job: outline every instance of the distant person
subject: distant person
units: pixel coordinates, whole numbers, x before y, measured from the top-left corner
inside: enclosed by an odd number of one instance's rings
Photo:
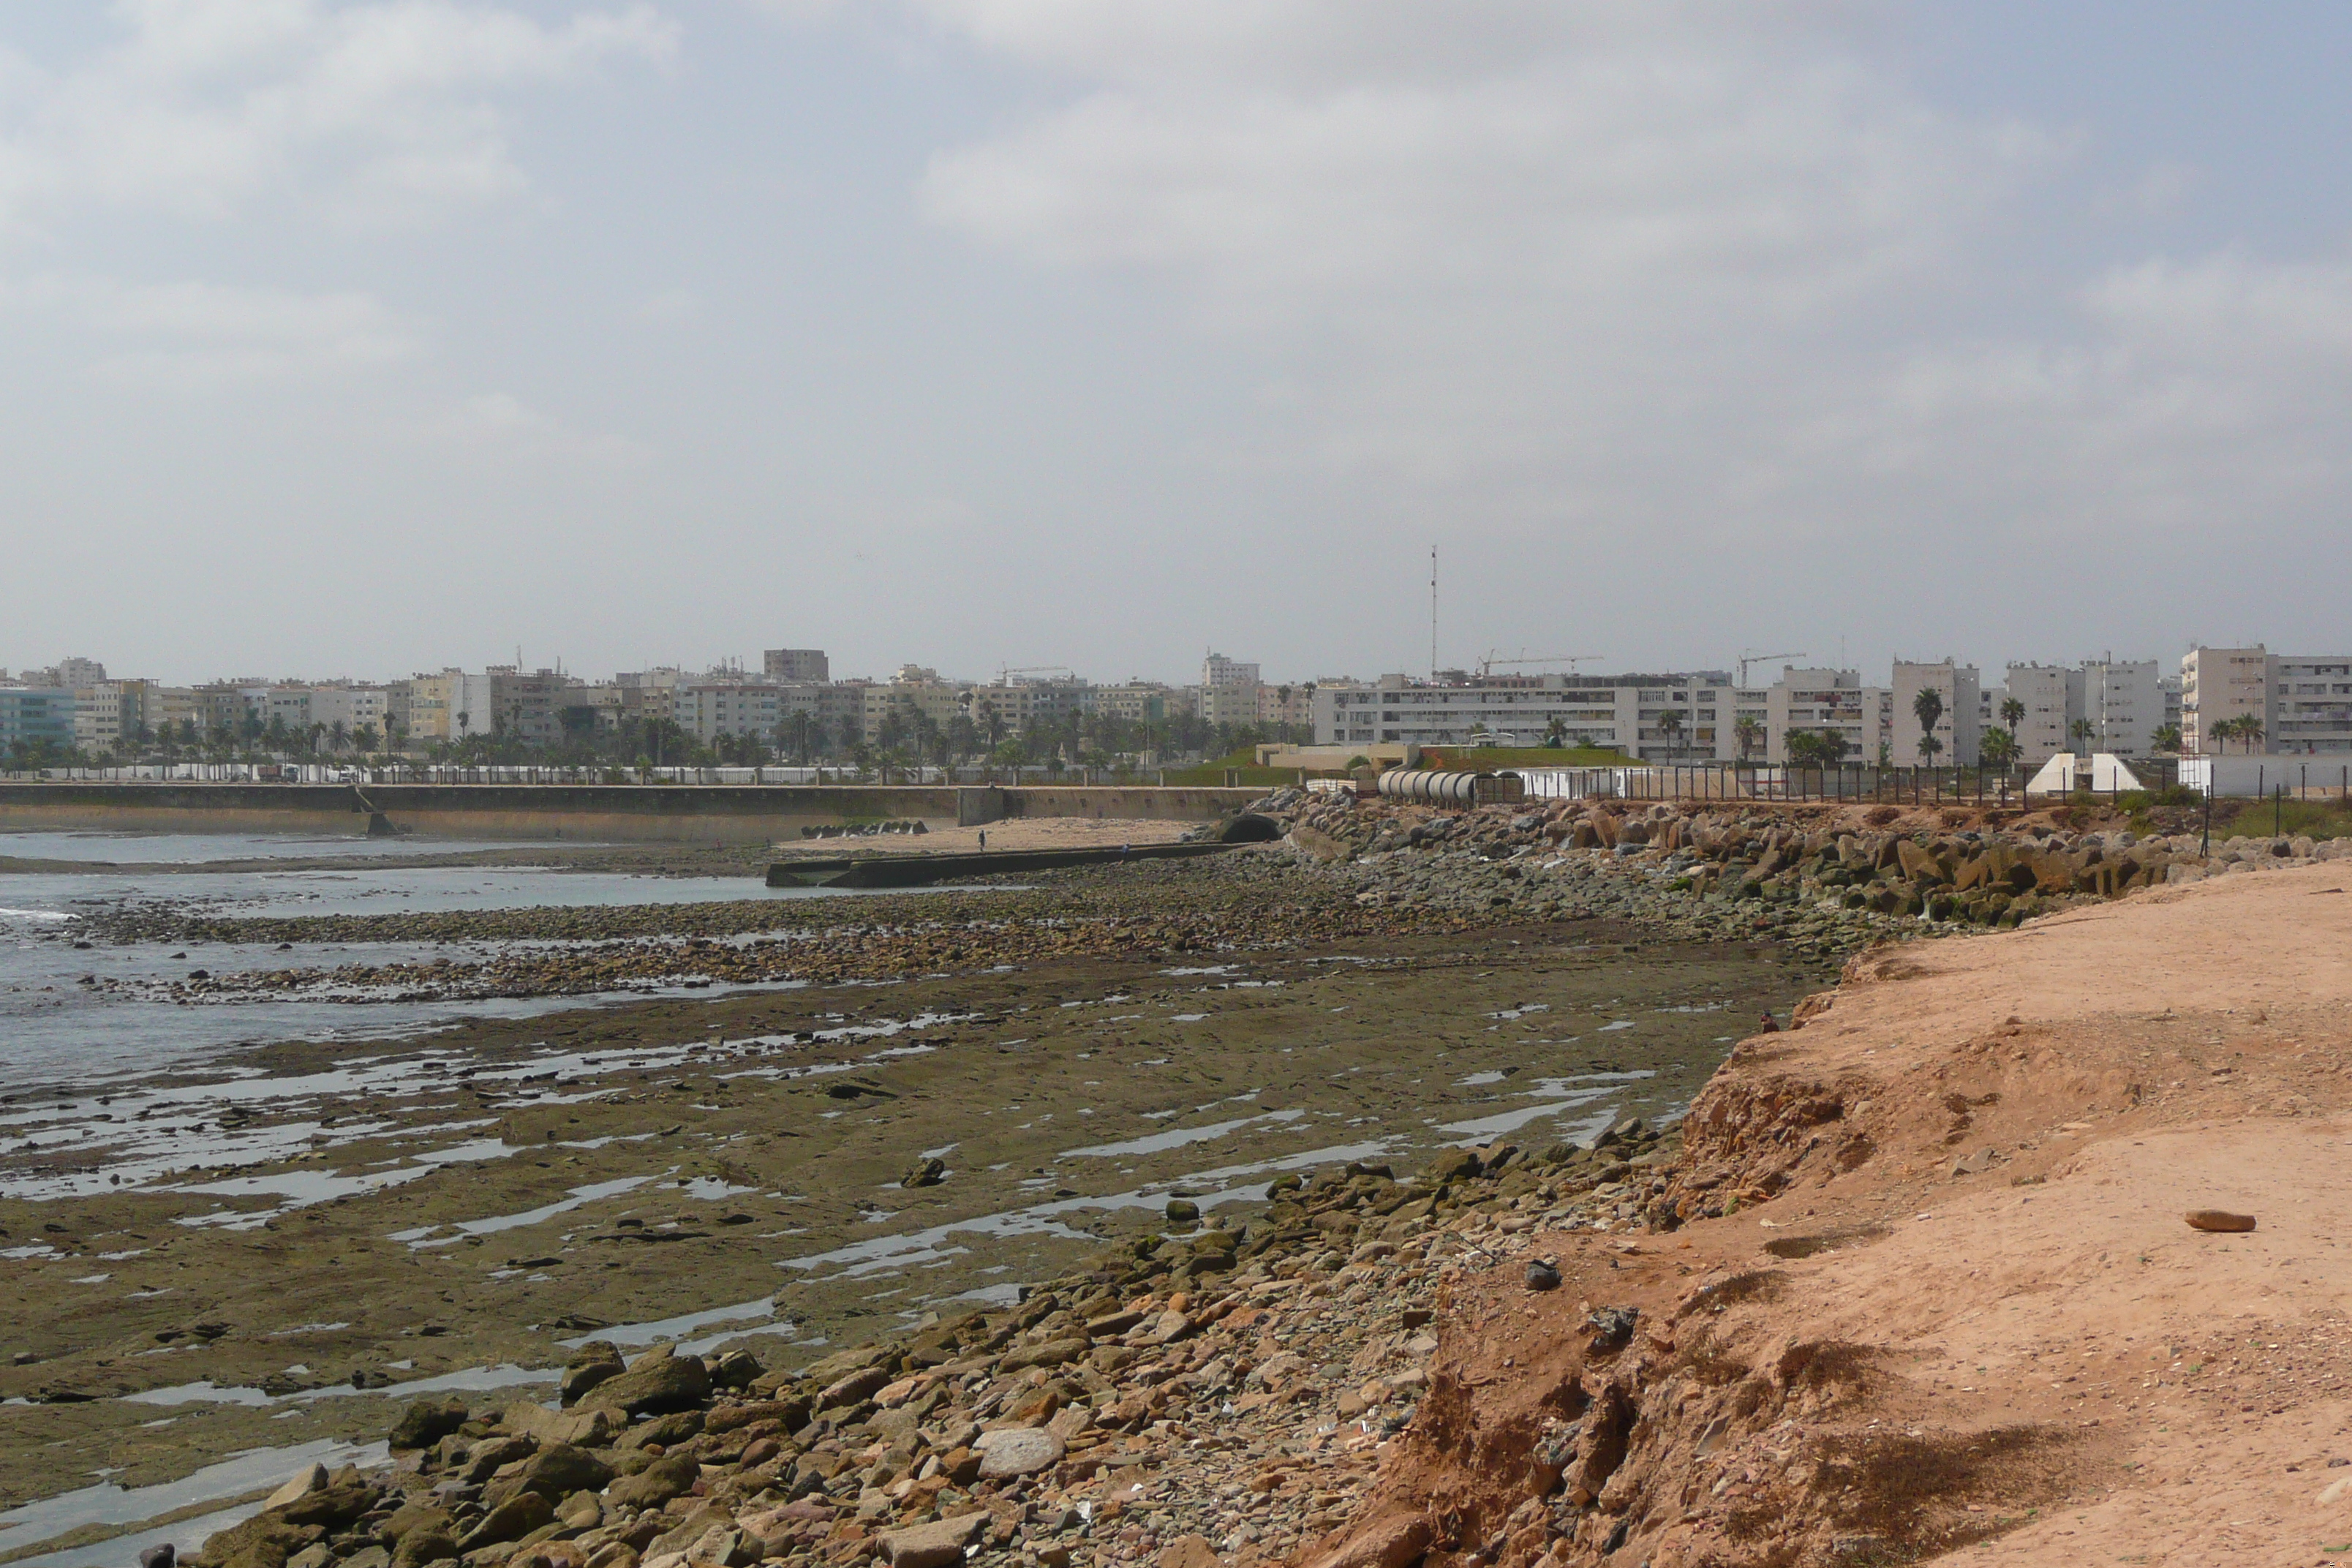
[[[979,849],[985,850],[987,847],[987,835],[984,828],[979,831],[978,837]]]

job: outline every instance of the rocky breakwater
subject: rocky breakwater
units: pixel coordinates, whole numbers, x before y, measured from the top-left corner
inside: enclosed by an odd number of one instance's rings
[[[1491,1268],[1499,1244],[1545,1226],[1597,1233],[1631,1228],[1675,1155],[1675,1140],[1635,1119],[1603,1132],[1591,1147],[1450,1149],[1416,1178],[1362,1163],[1276,1179],[1265,1214],[1245,1229],[1202,1223],[1190,1199],[1171,1199],[1168,1229],[1098,1257],[1089,1270],[1032,1289],[1017,1305],[933,1312],[902,1332],[792,1370],[770,1370],[741,1348],[687,1356],[663,1345],[630,1357],[601,1341],[585,1343],[562,1374],[560,1406],[427,1399],[406,1406],[390,1433],[391,1469],[298,1475],[258,1513],[205,1542],[198,1568],[715,1568],[882,1561],[898,1568],[940,1568],[961,1561],[1045,1565],[1159,1560],[1192,1567],[1283,1557],[1339,1540],[1362,1490],[1422,1407],[1446,1281],[1465,1268]]]
[[[1283,822],[1296,852],[1349,884],[1360,903],[1559,919],[1606,915],[1666,926],[1675,935],[1703,940],[1772,937],[1826,952],[1845,952],[1881,938],[2015,926],[2041,913],[2224,872],[2297,866],[2352,855],[2352,840],[2231,838],[2206,858],[2196,835],[2142,836],[2124,827],[2078,831],[2049,815],[1877,806],[1588,801],[1458,811],[1286,789],[1253,808]]]

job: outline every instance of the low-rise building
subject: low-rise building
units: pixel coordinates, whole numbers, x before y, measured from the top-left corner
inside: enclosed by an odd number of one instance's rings
[[[1402,674],[1383,675],[1376,683],[1318,683],[1310,700],[1316,745],[1406,744],[1456,747],[1475,742],[1537,747],[1556,740],[1564,746],[1613,748],[1649,762],[1696,761],[1736,758],[1738,699],[1727,672],[1704,671],[1674,674],[1587,677],[1555,674],[1473,677],[1433,683]]]

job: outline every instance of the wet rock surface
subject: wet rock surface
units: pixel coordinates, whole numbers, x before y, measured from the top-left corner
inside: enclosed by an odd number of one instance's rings
[[[1193,906],[1281,894],[1249,947],[1060,956],[1050,921],[1027,962],[980,946],[946,970],[932,949],[894,973],[775,993],[625,1001],[536,1020],[485,1018],[409,1041],[280,1044],[234,1054],[215,1068],[97,1090],[25,1092],[0,1156],[1,1303],[14,1326],[0,1374],[0,1493],[17,1500],[52,1496],[102,1464],[143,1487],[233,1453],[321,1439],[380,1440],[408,1384],[456,1380],[437,1399],[572,1395],[528,1435],[593,1447],[593,1416],[632,1414],[593,1394],[658,1340],[747,1344],[772,1369],[814,1360],[972,1292],[986,1300],[1063,1273],[1100,1247],[1164,1234],[1217,1249],[1258,1221],[1270,1181],[1357,1161],[1415,1170],[1449,1144],[1590,1137],[1597,1117],[1669,1114],[1696,1090],[1744,1017],[1788,1005],[1825,974],[1760,945],[1670,943],[1625,922],[1470,920],[1366,910],[1265,850],[1248,865],[1206,872]],[[1014,1350],[1053,1376],[1092,1362],[1064,1335]],[[1149,926],[1167,900],[1149,872],[1118,917]],[[686,1326],[633,1331],[608,1362],[588,1346],[619,1330],[676,1319]]]
[[[959,1561],[1053,1563],[1276,1559],[1311,1546],[1347,1520],[1374,1468],[1414,1423],[1430,1387],[1431,1325],[1452,1272],[1494,1267],[1497,1243],[1535,1225],[1602,1234],[1633,1225],[1617,1197],[1672,1163],[1673,1141],[1633,1118],[1587,1145],[1527,1150],[1507,1142],[1450,1155],[1418,1175],[1357,1163],[1283,1180],[1260,1222],[1137,1242],[1094,1255],[1083,1270],[1041,1283],[1011,1306],[932,1311],[901,1333],[840,1351],[795,1370],[766,1371],[740,1352],[695,1358],[656,1346],[620,1377],[655,1371],[702,1393],[576,1447],[534,1436],[548,1411],[531,1403],[478,1403],[453,1429],[447,1403],[421,1402],[398,1415],[389,1470],[306,1473],[203,1547],[198,1568],[244,1568],[310,1552],[304,1568],[459,1560],[468,1568],[683,1563],[689,1567],[866,1561],[937,1568]]]

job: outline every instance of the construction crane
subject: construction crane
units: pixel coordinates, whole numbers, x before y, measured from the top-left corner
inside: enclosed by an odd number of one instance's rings
[[[1769,653],[1744,651],[1738,660],[1739,673],[1738,687],[1746,689],[1748,686],[1749,668],[1751,664],[1777,658],[1802,658],[1810,656],[1802,651],[1793,652]]]
[[[1571,674],[1580,663],[1596,661],[1606,656],[1596,655],[1531,657],[1523,656],[1513,659],[1498,658],[1494,649],[1479,663],[1479,672],[1482,679],[1489,675],[1495,668],[1510,668],[1546,665],[1567,665]]]

